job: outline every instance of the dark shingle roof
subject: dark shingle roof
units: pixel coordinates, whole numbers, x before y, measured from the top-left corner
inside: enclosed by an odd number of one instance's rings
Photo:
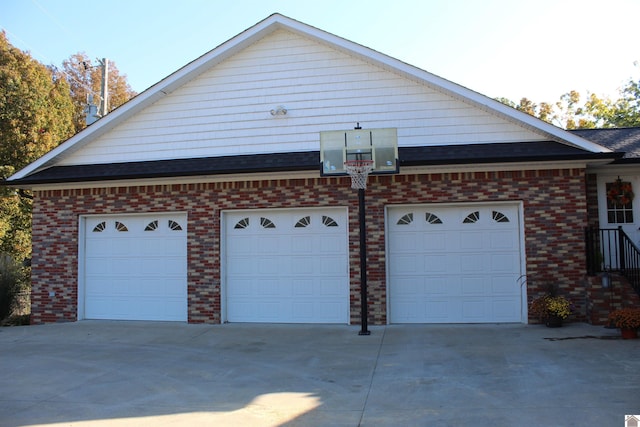
[[[235,174],[269,172],[320,170],[320,158],[318,150],[307,152],[230,156],[103,164],[50,167],[15,181],[5,182],[6,185],[27,185],[52,183],[106,181],[112,180]],[[615,153],[594,153],[570,146],[553,142],[531,142],[525,143],[475,144],[440,146],[410,147],[399,147],[400,166],[473,164],[506,162],[605,159],[614,159],[622,155]]]
[[[617,162],[628,162],[640,160],[640,127],[632,128],[591,129],[570,130],[571,133],[617,152],[621,152],[625,153],[623,159]]]

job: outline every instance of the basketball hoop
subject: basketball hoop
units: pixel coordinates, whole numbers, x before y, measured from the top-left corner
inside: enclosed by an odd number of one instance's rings
[[[350,175],[352,184],[351,185],[351,189],[366,189],[367,179],[368,175],[372,172],[374,165],[374,160],[348,160],[344,162],[345,171]]]

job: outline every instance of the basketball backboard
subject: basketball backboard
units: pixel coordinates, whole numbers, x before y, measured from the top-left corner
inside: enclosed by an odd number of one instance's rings
[[[374,160],[373,174],[394,174],[399,172],[397,138],[397,129],[393,128],[383,129],[357,129],[345,131],[329,131],[320,133],[320,168],[322,176],[347,175],[343,163],[348,160]]]

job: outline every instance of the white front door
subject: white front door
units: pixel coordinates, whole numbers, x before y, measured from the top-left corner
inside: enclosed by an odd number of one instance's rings
[[[618,177],[624,189],[629,189],[636,194],[640,194],[640,177],[636,176],[616,175],[598,175],[598,204],[600,228],[606,229],[610,228],[614,229],[620,226],[636,245],[640,247],[640,203],[634,198],[625,204],[624,195],[618,195],[621,197],[616,200],[617,188]],[[625,187],[628,183],[631,187]]]
[[[187,321],[187,218],[185,214],[151,214],[147,215],[120,215],[90,216],[84,218],[84,246],[82,252],[83,283],[80,318],[92,319]]]
[[[348,221],[346,208],[317,209],[227,211],[223,213],[226,320],[230,322],[312,323],[349,323]]]
[[[616,175],[599,174],[597,182],[599,222],[600,229],[604,229],[600,235],[603,240],[601,248],[602,252],[602,258],[600,268],[617,270],[620,266],[618,258],[619,237],[616,229],[621,227],[624,232],[636,246],[640,248],[640,203],[630,195],[640,189],[640,177],[633,175]]]
[[[455,205],[424,205],[388,207],[387,214],[389,285],[389,318],[391,323],[458,323],[523,322],[523,302],[525,298],[521,284],[522,268],[522,242],[519,205],[509,204],[485,205],[481,204]]]

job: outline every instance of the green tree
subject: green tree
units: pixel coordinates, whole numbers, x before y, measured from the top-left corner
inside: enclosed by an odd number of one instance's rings
[[[69,84],[60,74],[36,61],[28,54],[12,46],[3,31],[0,35],[0,177],[4,179],[54,148],[74,133],[72,121],[73,107],[69,95]],[[30,257],[31,247],[31,201],[26,193],[5,187],[0,187],[0,252],[8,254],[18,261]]]
[[[86,127],[86,112],[88,95],[92,95],[94,104],[98,105],[100,101],[102,74],[102,69],[99,62],[93,63],[84,52],[79,52],[64,60],[62,66],[71,90],[71,96],[74,107],[74,126],[77,133]],[[108,61],[108,101],[107,112],[112,111],[129,100],[136,95],[128,83],[125,75],[120,73],[114,61]]]
[[[560,127],[567,129],[590,128],[635,127],[640,126],[640,80],[629,79],[624,87],[620,89],[617,99],[613,100],[607,97],[600,97],[595,94],[587,92],[585,97],[575,90],[570,91],[560,96],[559,100],[552,104],[543,102],[538,104],[526,98],[521,98],[519,105],[506,98],[495,98],[500,102]]]

